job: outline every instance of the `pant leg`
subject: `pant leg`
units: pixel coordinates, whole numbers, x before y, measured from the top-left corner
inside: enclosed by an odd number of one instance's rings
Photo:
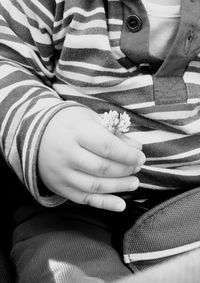
[[[14,240],[12,252],[12,258],[16,266],[18,276],[17,283],[44,283],[48,282],[57,283],[91,283],[102,283],[106,282],[121,283],[198,283],[200,276],[200,249],[181,255],[176,258],[139,273],[133,275],[123,264],[119,255],[113,247],[112,242],[112,234],[108,227],[93,217],[86,217],[81,213],[82,218],[73,214],[48,212],[40,213],[18,226],[14,234]]]
[[[108,226],[103,223],[92,215],[85,215],[80,209],[76,213],[64,212],[56,212],[50,209],[46,209],[21,223],[15,230],[13,238],[13,246],[11,256],[16,268],[18,276],[17,283],[80,283],[95,283],[112,282],[121,278],[124,278],[131,274],[130,270],[123,264],[119,255],[112,245],[112,233]]]

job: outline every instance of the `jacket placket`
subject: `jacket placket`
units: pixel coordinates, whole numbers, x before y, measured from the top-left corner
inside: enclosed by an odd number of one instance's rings
[[[140,0],[133,1],[129,0],[123,0],[124,6],[124,24],[121,39],[121,48],[126,55],[136,64],[138,64],[140,70],[140,65],[145,64],[146,70],[141,68],[141,70],[152,75],[153,81],[153,90],[154,100],[156,105],[163,105],[181,103],[187,103],[188,96],[187,89],[184,79],[184,74],[187,67],[191,60],[194,59],[200,50],[200,0],[182,0],[181,5],[181,18],[177,34],[174,42],[171,48],[168,52],[164,61],[163,62],[149,54],[149,23],[145,9]],[[126,28],[126,20],[131,14],[136,14],[142,19],[142,29],[136,32],[132,33]]]

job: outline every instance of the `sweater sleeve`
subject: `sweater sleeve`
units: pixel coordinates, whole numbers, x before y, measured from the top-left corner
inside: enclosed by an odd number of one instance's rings
[[[31,193],[42,205],[49,206],[54,206],[61,203],[65,200],[57,195],[49,196],[41,196],[39,192],[37,172],[37,156],[41,138],[46,126],[52,117],[63,108],[78,105],[75,101],[63,101],[50,85],[54,77],[54,57],[55,52],[52,37],[52,32],[54,19],[54,15],[56,8],[56,2],[51,0],[43,1],[38,0],[34,1],[28,0],[1,0],[0,7],[0,132],[0,144],[1,152],[8,164],[15,172]]]

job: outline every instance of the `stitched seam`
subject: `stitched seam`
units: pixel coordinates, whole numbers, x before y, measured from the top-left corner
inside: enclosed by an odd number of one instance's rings
[[[165,211],[173,205],[178,203],[179,201],[180,203],[187,198],[188,199],[190,199],[195,196],[193,195],[200,194],[200,191],[196,192],[190,195],[183,196],[182,198],[175,201],[169,204],[165,207],[160,209],[161,210],[156,211],[155,214],[152,215],[146,218],[131,231],[133,232],[137,229],[143,227],[147,222],[150,223],[152,223],[150,222],[156,218],[156,217],[161,215],[161,214],[165,213]]]

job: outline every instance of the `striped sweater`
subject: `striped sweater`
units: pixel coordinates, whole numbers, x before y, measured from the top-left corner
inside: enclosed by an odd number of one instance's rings
[[[121,112],[125,111],[130,115],[132,124],[128,136],[139,141],[143,144],[143,150],[147,158],[146,162],[138,176],[140,180],[140,188],[135,195],[135,199],[146,196],[166,195],[167,192],[188,190],[199,186],[200,182],[200,18],[200,0],[191,2],[182,0],[181,9],[181,20],[176,38],[163,63],[148,54],[148,41],[149,25],[144,7],[140,1],[120,0],[0,0],[0,121],[1,153],[11,167],[33,195],[42,205],[49,206],[58,205],[64,201],[60,196],[41,196],[39,192],[37,172],[37,154],[41,138],[47,124],[57,112],[64,108],[79,104],[85,105],[99,113],[112,109]],[[126,27],[126,18],[135,12],[142,20],[142,29],[136,33],[132,33]]]

